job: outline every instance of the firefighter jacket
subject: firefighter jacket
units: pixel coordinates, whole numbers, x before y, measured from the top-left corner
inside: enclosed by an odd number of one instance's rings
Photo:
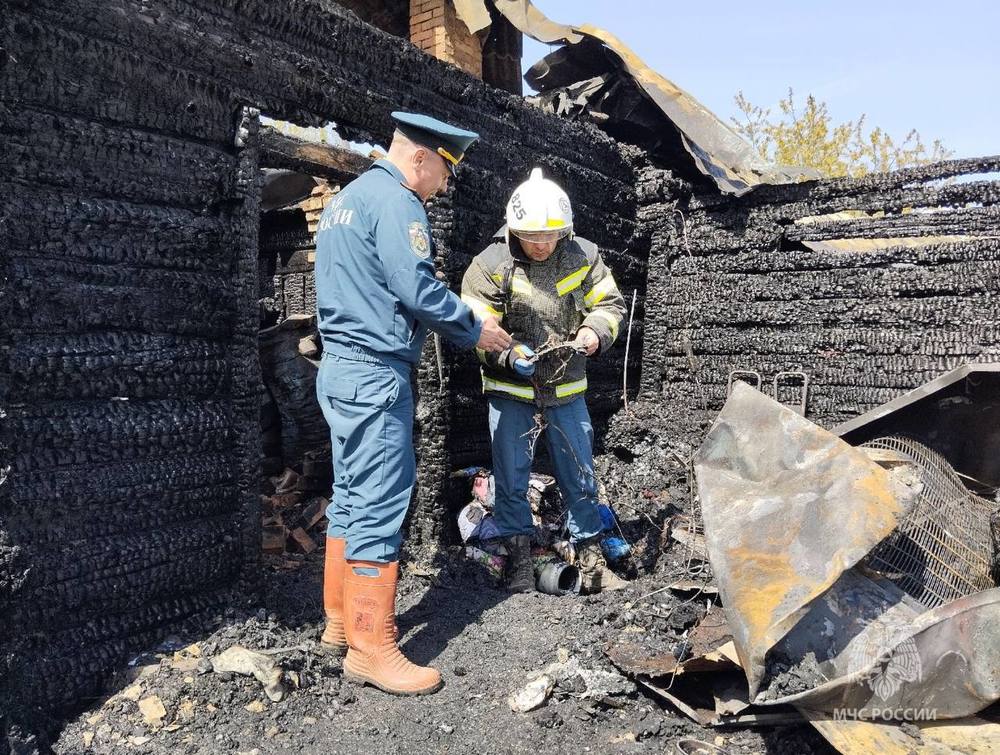
[[[542,262],[532,260],[524,254],[517,238],[507,233],[505,225],[494,235],[493,243],[475,257],[463,278],[462,299],[481,317],[492,313],[514,338],[514,345],[524,344],[537,351],[548,344],[573,341],[580,326],[587,325],[597,334],[600,344],[597,353],[603,353],[612,346],[620,331],[625,312],[624,300],[596,245],[580,237],[562,239],[549,259]],[[548,406],[566,404],[583,394],[587,387],[586,367],[587,357],[565,348],[539,357],[534,375],[530,378],[520,376],[512,370],[513,348],[499,354],[475,350],[482,365],[483,389],[488,394]]]

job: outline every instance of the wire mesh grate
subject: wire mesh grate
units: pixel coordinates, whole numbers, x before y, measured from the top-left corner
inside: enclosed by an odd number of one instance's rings
[[[995,504],[975,495],[966,488],[948,462],[936,452],[909,438],[887,437],[868,441],[864,447],[890,452],[913,469],[919,480],[918,493],[912,507],[895,530],[870,553],[865,562],[868,567],[878,571],[927,608],[933,608],[994,586],[990,571],[991,538],[989,520]]]

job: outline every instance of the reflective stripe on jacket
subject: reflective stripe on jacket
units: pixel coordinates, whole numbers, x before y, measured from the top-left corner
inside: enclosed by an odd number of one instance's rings
[[[492,244],[474,258],[463,279],[462,300],[480,317],[494,315],[513,336],[515,344],[526,344],[537,351],[547,344],[572,341],[582,324],[592,328],[599,337],[598,353],[602,353],[612,346],[619,333],[625,312],[624,302],[611,273],[605,265],[595,244],[579,237],[562,240],[552,255],[543,262],[533,261],[524,254],[516,237],[509,237],[504,226],[495,235]],[[482,365],[484,392],[547,406],[567,403],[586,391],[586,357],[567,350],[553,352],[538,360],[534,381],[520,376],[510,368],[511,351],[495,354],[476,349]]]

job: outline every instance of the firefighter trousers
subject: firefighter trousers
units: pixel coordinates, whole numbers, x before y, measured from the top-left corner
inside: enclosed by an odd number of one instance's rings
[[[568,529],[574,542],[596,535],[601,531],[602,525],[597,508],[597,488],[593,465],[593,430],[585,399],[582,395],[569,403],[544,409],[547,425],[544,435],[558,484],[568,511]],[[534,416],[538,410],[533,403],[489,396],[489,422],[495,483],[495,501],[494,518],[502,535],[531,534],[534,530],[527,494],[532,464],[530,432],[535,425]]]

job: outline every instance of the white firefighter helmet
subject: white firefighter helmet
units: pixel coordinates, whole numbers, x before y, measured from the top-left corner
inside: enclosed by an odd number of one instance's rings
[[[536,167],[532,169],[529,179],[515,189],[506,207],[506,218],[508,230],[516,236],[530,240],[535,239],[555,240],[569,235],[573,227],[572,210],[568,196],[556,183],[543,177],[541,168]]]

